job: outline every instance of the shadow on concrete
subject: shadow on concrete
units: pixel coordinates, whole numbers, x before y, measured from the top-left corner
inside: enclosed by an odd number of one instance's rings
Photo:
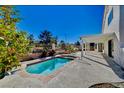
[[[113,60],[107,56],[103,54],[104,59],[105,59],[115,74],[121,78],[122,79],[124,79],[124,69]]]
[[[98,57],[98,56],[94,54],[95,55],[87,53],[86,55],[94,57],[101,59],[104,59],[102,57]]]
[[[89,60],[99,64],[107,67],[112,68],[110,66],[102,63],[98,61],[97,61],[85,56],[82,56],[85,58]]]
[[[86,60],[78,59],[77,62],[82,64],[91,65],[91,64],[85,61]]]

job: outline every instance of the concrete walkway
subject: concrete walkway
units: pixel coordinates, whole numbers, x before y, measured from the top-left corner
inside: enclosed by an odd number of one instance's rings
[[[81,88],[88,87],[92,85],[97,83],[112,82],[119,82],[123,81],[123,77],[120,77],[119,75],[112,70],[111,66],[100,53],[91,52],[87,52],[87,53],[83,58],[83,60],[79,59],[73,60],[76,61],[72,64],[66,65],[66,68],[65,68],[56,76],[46,83],[43,83],[42,81],[35,78],[28,78],[22,77],[16,73],[15,74],[10,76],[6,76],[4,79],[0,80],[0,87],[24,87],[22,88],[31,87],[43,87],[66,88],[73,88],[71,87],[78,88],[76,87]],[[116,66],[115,67],[116,69],[120,69]],[[80,53],[78,53],[76,54],[80,56]],[[121,74],[123,76],[123,70]]]

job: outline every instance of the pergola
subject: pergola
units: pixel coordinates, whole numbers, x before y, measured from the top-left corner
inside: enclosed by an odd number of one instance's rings
[[[82,58],[84,53],[85,54],[83,45],[85,44],[85,52],[86,50],[86,44],[89,43],[97,43],[95,44],[101,43],[105,43],[108,39],[112,38],[115,34],[116,33],[105,33],[105,34],[91,35],[87,36],[83,36],[80,38],[81,40],[82,45],[81,43],[82,47],[82,51],[81,56]]]

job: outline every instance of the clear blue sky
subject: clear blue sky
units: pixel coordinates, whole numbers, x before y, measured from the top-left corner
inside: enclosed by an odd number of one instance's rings
[[[87,6],[83,5],[85,6],[17,6],[17,8],[20,12],[20,15],[23,19],[18,25],[19,28],[28,32],[29,33],[34,35],[35,39],[38,39],[38,37],[41,31],[47,30],[51,32],[54,36],[58,36],[59,41],[62,40],[63,40],[67,42],[77,42],[75,41],[79,40],[80,36],[85,35],[97,34],[101,33],[102,23],[103,14],[104,10],[104,6]]]

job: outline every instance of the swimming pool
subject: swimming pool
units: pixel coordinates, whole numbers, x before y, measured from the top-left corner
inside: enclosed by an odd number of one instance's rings
[[[65,58],[53,58],[55,59],[50,59],[42,62],[30,65],[27,66],[26,69],[27,72],[33,74],[47,75],[48,75],[58,69],[66,64],[72,60],[73,59]]]

